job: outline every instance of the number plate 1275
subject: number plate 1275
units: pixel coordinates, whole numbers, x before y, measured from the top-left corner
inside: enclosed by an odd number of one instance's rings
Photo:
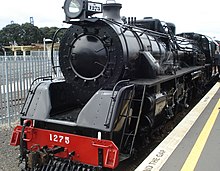
[[[88,5],[88,11],[98,12],[102,12],[102,5],[99,3],[89,2]]]
[[[66,136],[59,135],[55,134],[49,134],[49,140],[52,142],[62,143],[69,144],[70,142],[70,137]]]

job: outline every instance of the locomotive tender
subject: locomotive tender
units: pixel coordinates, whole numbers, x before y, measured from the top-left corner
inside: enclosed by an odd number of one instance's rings
[[[115,169],[120,162],[132,156],[137,147],[146,145],[148,138],[153,130],[165,121],[173,117],[180,109],[189,107],[191,100],[197,93],[201,93],[209,82],[213,79],[212,72],[215,44],[204,35],[193,33],[185,33],[175,36],[175,25],[171,23],[162,23],[159,19],[147,18],[140,20],[129,17],[127,21],[121,19],[120,12],[122,5],[114,2],[104,4],[82,0],[66,0],[63,8],[66,15],[65,22],[71,24],[65,33],[60,43],[59,56],[60,68],[65,78],[44,79],[30,88],[29,93],[21,113],[21,123],[14,129],[10,144],[14,146],[20,145],[20,162],[23,166],[22,170],[58,170],[62,171],[73,170],[108,170]],[[92,17],[97,13],[104,13],[102,18]]]

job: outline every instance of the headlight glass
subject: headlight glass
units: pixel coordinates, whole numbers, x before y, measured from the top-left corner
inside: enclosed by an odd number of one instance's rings
[[[69,12],[74,13],[78,13],[80,10],[80,5],[78,1],[76,0],[72,0],[70,3],[69,8]]]
[[[83,9],[83,1],[81,0],[66,0],[64,4],[64,9],[66,16],[70,18],[71,19],[78,18],[76,17],[80,16],[81,13]]]

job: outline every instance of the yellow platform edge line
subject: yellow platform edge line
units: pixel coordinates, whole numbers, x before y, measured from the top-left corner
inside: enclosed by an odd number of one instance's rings
[[[182,171],[193,171],[195,168],[201,154],[206,143],[210,133],[215,123],[217,117],[219,113],[220,102],[220,98],[217,103],[209,118],[201,132],[192,149],[183,166],[181,170]]]
[[[135,170],[136,171],[159,171],[163,166],[173,152],[188,132],[201,114],[206,107],[219,89],[220,87],[220,82],[217,82],[211,89],[200,101],[174,129],[149,155]]]

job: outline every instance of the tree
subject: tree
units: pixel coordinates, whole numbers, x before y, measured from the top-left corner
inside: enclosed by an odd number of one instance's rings
[[[40,28],[40,29],[43,34],[44,38],[48,38],[52,40],[55,33],[59,28],[55,27],[49,27],[51,28],[47,27],[44,27]],[[61,31],[57,36],[57,40],[55,41],[59,41],[62,37],[64,33],[64,31]]]
[[[21,39],[22,37],[22,41],[21,44],[24,45],[29,45],[33,43],[42,43],[43,39],[43,34],[41,30],[36,26],[33,26],[35,25],[28,23],[24,23],[26,24],[22,24],[21,26],[23,33]]]
[[[10,24],[3,28],[0,32],[0,43],[4,45],[8,45],[16,43],[19,44],[21,41],[21,36],[23,33],[23,31],[20,25],[18,24]]]
[[[29,45],[33,43],[42,43],[43,41],[43,34],[39,28],[29,23],[26,23],[21,25],[17,24],[12,24],[8,25],[1,30],[0,33],[0,43],[4,45],[9,45],[13,44],[20,45]]]
[[[1,30],[0,31],[0,44],[5,45],[10,45],[14,44],[19,45],[30,45],[33,43],[43,43],[43,38],[46,38],[53,39],[54,33],[60,28],[54,27],[47,27],[39,28],[29,23],[25,23],[21,25],[17,24],[12,24],[8,25]],[[60,40],[62,37],[64,33],[64,30],[63,30],[58,34],[56,42]]]

